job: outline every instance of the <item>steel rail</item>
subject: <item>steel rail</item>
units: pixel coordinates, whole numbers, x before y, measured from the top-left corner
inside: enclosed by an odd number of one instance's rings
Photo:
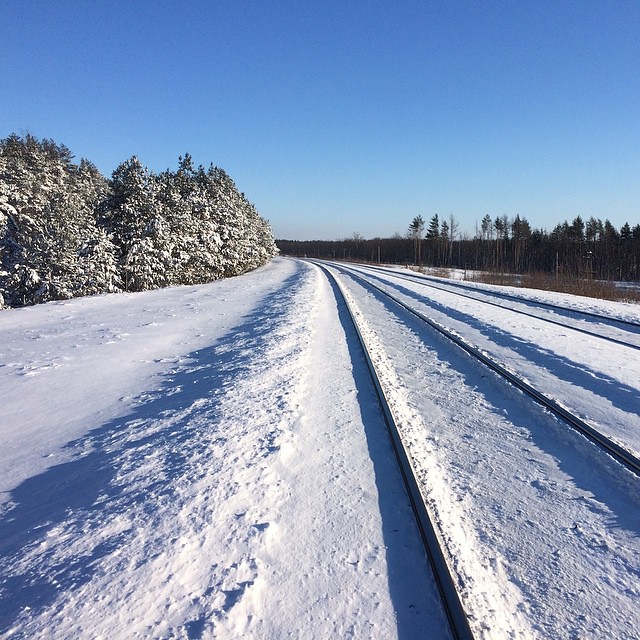
[[[606,452],[618,462],[640,476],[640,459],[635,455],[606,436],[589,424],[563,407],[556,401],[536,389],[475,347],[467,342],[439,323],[423,314],[395,297],[377,285],[345,268],[346,273],[356,280],[377,291],[436,330],[458,346],[490,368],[495,372],[564,421],[599,447]]]
[[[397,427],[396,422],[357,320],[342,284],[333,272],[325,266],[316,262],[339,291],[354,327],[370,373],[384,417],[405,486],[418,526],[421,536],[436,582],[453,635],[458,640],[473,640],[474,637],[453,576],[428,509],[422,496],[410,458],[405,448]]]
[[[493,301],[480,299],[468,293],[463,293],[446,288],[446,285],[440,286],[431,281],[425,281],[425,278],[408,274],[403,274],[389,270],[381,270],[385,273],[397,278],[417,283],[423,286],[432,288],[499,308],[549,323],[622,346],[640,351],[640,345],[636,345],[614,337],[599,334],[586,328],[573,326],[551,318],[547,318],[519,309],[515,309]],[[574,311],[567,308],[540,302],[540,306],[550,307],[578,314],[586,314],[581,311]],[[480,291],[474,290],[477,294],[501,297],[505,297],[507,294]],[[608,322],[615,321],[612,318],[589,313],[590,316],[596,317]],[[509,299],[520,302],[532,302],[511,295]],[[452,287],[458,287],[472,292],[473,289],[455,284],[451,284]],[[615,320],[616,322],[638,326],[634,323],[621,320]],[[374,267],[371,272],[378,271]]]
[[[544,301],[529,299],[521,296],[499,291],[487,291],[468,284],[451,280],[446,285],[472,292],[501,298],[521,303],[534,305],[575,315],[579,315],[615,325],[626,327],[631,327],[640,331],[640,323],[632,320],[625,320],[607,315],[583,310],[575,309]],[[440,280],[432,276],[416,274],[400,274],[396,271],[382,267],[364,265],[357,265],[360,267],[391,274],[405,277],[418,282],[422,281],[427,286],[435,286],[432,282],[440,282]],[[429,284],[426,283],[427,279]]]

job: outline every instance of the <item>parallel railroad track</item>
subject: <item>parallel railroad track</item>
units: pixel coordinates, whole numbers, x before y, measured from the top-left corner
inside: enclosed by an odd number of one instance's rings
[[[434,329],[473,357],[487,366],[504,379],[558,417],[567,424],[587,438],[599,448],[637,475],[640,475],[640,458],[608,437],[599,430],[567,409],[551,398],[534,387],[471,344],[461,338],[450,330],[399,299],[352,269],[334,264],[333,266],[348,274],[352,278],[369,288],[378,292]]]
[[[415,435],[403,414],[402,403],[396,420],[393,414],[398,403],[393,393],[385,395],[388,379],[386,374],[376,372],[373,362],[379,362],[375,348],[369,356],[367,343],[371,329],[368,321],[362,326],[361,314],[366,307],[360,308],[360,297],[368,291],[404,324],[412,317],[425,326],[427,332],[434,330],[498,375],[560,419],[558,424],[568,424],[597,446],[597,451],[605,452],[609,460],[606,466],[611,477],[617,477],[618,472],[635,482],[640,474],[640,461],[636,455],[615,443],[595,428],[534,388],[453,332],[393,295],[393,284],[390,292],[370,280],[369,274],[355,273],[347,265],[314,261],[333,283],[336,296],[341,297],[352,319],[376,389],[402,475],[450,625],[452,636],[458,638],[471,638],[492,623],[492,610],[477,610],[479,591],[467,588],[481,572],[477,573],[472,561],[468,564],[464,554],[458,555],[461,549],[451,544],[451,522],[442,519],[441,506],[448,507],[432,500],[431,492],[433,488],[425,484],[424,462],[415,446]],[[530,563],[520,561],[517,555],[512,570],[516,576],[522,568],[527,576]],[[565,537],[564,528],[556,529],[552,527],[549,531],[551,540]],[[511,554],[508,547],[498,552],[511,559]],[[532,522],[544,522],[543,517],[531,515]],[[532,513],[539,509],[545,514],[547,507],[541,503]],[[482,525],[479,529],[481,540],[485,530]],[[490,499],[487,504],[489,514],[493,503]],[[574,527],[579,527],[580,520],[576,519]],[[593,455],[602,455],[592,448]],[[531,578],[526,576],[525,583],[531,582]],[[491,532],[490,520],[486,532]],[[406,367],[401,358],[399,364]],[[478,522],[484,522],[481,514]],[[533,557],[534,566],[538,556]],[[395,388],[392,381],[389,389]]]
[[[580,319],[584,322],[605,324],[636,336],[640,335],[640,323],[585,311],[571,309],[550,303],[530,300],[522,297],[501,292],[492,292],[480,290],[465,284],[453,281],[444,283],[437,279],[410,273],[405,274],[394,270],[380,267],[371,267],[367,265],[358,265],[356,270],[373,274],[380,273],[435,289],[523,315],[613,343],[636,350],[640,350],[640,343],[631,342],[627,339],[605,335],[601,332],[568,322],[571,319]],[[487,297],[509,300],[520,304],[546,308],[562,316],[562,320],[558,320],[542,315],[509,306],[496,301],[487,299]]]

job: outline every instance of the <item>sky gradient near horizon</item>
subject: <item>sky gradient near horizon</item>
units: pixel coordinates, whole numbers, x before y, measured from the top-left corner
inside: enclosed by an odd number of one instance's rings
[[[484,215],[525,217],[534,228],[547,228],[577,216],[609,219],[615,226],[640,224],[640,2],[628,0],[396,2],[363,1],[228,1],[0,0],[0,31],[2,35],[0,137],[28,133],[67,145],[78,159],[86,156],[106,176],[133,154],[152,170],[176,169],[179,155],[189,152],[197,164],[221,166],[272,225],[276,237],[290,239],[340,239],[357,233],[367,238],[404,234],[415,215],[455,217],[462,231],[472,234]]]

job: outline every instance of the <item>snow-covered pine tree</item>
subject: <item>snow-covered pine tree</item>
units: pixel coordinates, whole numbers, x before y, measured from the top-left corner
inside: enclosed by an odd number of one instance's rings
[[[173,190],[175,194],[175,206],[171,214],[171,225],[175,232],[178,239],[179,254],[181,258],[180,282],[187,284],[203,283],[217,278],[208,271],[208,254],[206,225],[209,214],[209,203],[203,186],[199,178],[199,170],[194,167],[191,156],[187,153],[184,157],[179,157],[178,170],[172,176]]]
[[[0,142],[0,209],[4,213],[0,224],[2,255],[2,266],[0,270],[0,290],[7,304],[15,306],[85,295],[81,276],[87,267],[84,248],[96,238],[97,230],[94,213],[95,204],[105,196],[106,181],[92,164],[84,160],[78,165],[74,165],[69,149],[50,140],[39,141],[30,134],[23,139],[13,135]]]
[[[212,168],[209,172],[209,177],[211,181],[211,192],[215,207],[215,215],[221,241],[220,246],[221,268],[224,277],[238,275],[246,270],[244,260],[248,238],[248,223],[240,195],[234,183],[225,171],[219,168]]]
[[[156,202],[156,178],[140,162],[137,157],[133,156],[119,165],[113,173],[110,183],[111,190],[101,209],[101,223],[112,238],[115,245],[121,280],[126,291],[142,291],[161,287],[169,284],[162,254],[162,242],[157,240],[158,235],[162,235],[165,225]]]
[[[13,306],[119,290],[140,291],[175,284],[201,283],[241,273],[265,263],[277,251],[271,229],[223,170],[212,166],[206,171],[201,165],[196,169],[189,154],[180,159],[177,172],[166,171],[157,176],[146,169],[135,156],[121,164],[108,182],[86,159],[75,165],[69,149],[50,140],[39,141],[30,135],[24,139],[14,135],[0,142],[0,306]]]
[[[79,165],[75,170],[76,192],[78,196],[77,209],[82,211],[85,221],[77,252],[78,258],[78,266],[75,284],[76,295],[90,295],[107,292],[116,292],[121,290],[121,282],[118,271],[115,246],[106,231],[97,225],[97,212],[108,193],[108,182],[91,162],[82,158]]]

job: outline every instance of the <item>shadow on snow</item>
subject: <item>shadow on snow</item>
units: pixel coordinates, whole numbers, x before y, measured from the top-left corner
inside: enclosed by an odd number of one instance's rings
[[[598,371],[591,370],[585,365],[573,361],[516,337],[498,328],[486,324],[469,314],[451,309],[440,303],[436,302],[400,285],[394,285],[399,291],[421,303],[437,308],[448,316],[476,329],[490,341],[517,353],[527,360],[547,370],[560,379],[570,381],[573,385],[578,386],[607,400],[614,406],[626,412],[633,412],[640,416],[640,399],[635,388],[627,385]]]
[[[421,541],[420,535],[393,450],[392,445],[359,341],[340,293],[336,293],[339,317],[347,335],[347,343],[353,366],[353,372],[370,458],[373,464],[382,523],[382,530],[386,551],[389,591],[395,610],[399,640],[411,640],[425,637],[425,624],[429,623],[428,636],[433,639],[450,638],[449,627],[441,602],[437,587]],[[433,624],[439,615],[441,619],[440,624]],[[336,291],[336,284],[330,280],[332,288]]]
[[[190,460],[206,449],[219,416],[219,404],[225,388],[248,373],[248,359],[281,318],[286,300],[301,283],[302,266],[277,289],[261,300],[258,307],[239,325],[210,347],[198,350],[180,358],[180,365],[162,376],[161,387],[136,399],[140,402],[129,414],[113,420],[68,443],[65,448],[88,453],[49,468],[40,474],[24,481],[11,492],[10,502],[0,516],[0,635],[18,623],[50,606],[54,606],[59,594],[87,583],[95,573],[100,559],[125,546],[135,532],[130,529],[118,532],[73,556],[60,558],[54,545],[47,545],[47,535],[57,529],[80,536],[98,532],[104,523],[134,508],[142,508],[151,521],[160,504],[170,501],[175,490],[172,481],[192,472]],[[160,477],[148,478],[142,487],[131,488],[119,478],[122,473],[136,468],[152,452],[163,457],[154,467]],[[205,619],[199,616],[184,625],[189,638],[199,638],[204,630]],[[192,422],[193,414],[207,411],[207,420]],[[150,549],[141,563],[151,559],[158,550]],[[25,567],[20,564],[26,553],[33,559]],[[265,438],[264,455],[274,452]],[[212,474],[213,459],[205,471]]]
[[[636,536],[640,534],[640,521],[638,514],[635,488],[636,476],[602,452],[590,441],[560,420],[554,417],[532,400],[526,399],[523,393],[500,379],[501,384],[496,384],[498,378],[483,365],[458,348],[453,348],[449,340],[407,312],[406,324],[419,336],[424,336],[424,342],[435,354],[438,360],[447,363],[463,377],[465,386],[486,398],[496,414],[502,418],[506,415],[515,430],[526,431],[528,439],[554,460],[558,467],[571,477],[576,486],[591,494],[609,509],[612,515],[611,526],[621,527]],[[371,290],[371,294],[394,315],[400,309],[385,296],[376,290]],[[505,481],[513,481],[513,470],[517,465],[517,460],[505,460],[503,471],[507,474]],[[461,441],[457,446],[468,449],[470,443]],[[614,484],[620,491],[609,491]],[[595,462],[595,464],[585,464],[585,460]]]

